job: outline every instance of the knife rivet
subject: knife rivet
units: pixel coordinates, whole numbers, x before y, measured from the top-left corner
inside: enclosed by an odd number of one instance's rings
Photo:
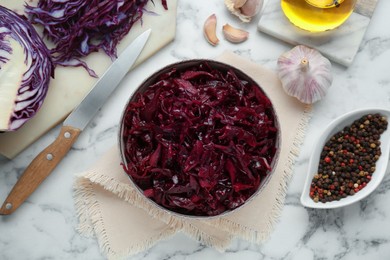
[[[68,139],[71,137],[71,133],[69,132],[65,132],[64,135],[65,138]]]
[[[5,208],[8,210],[12,209],[13,205],[10,203],[6,203]]]
[[[53,155],[49,153],[49,154],[46,155],[47,160],[51,161],[53,159]]]

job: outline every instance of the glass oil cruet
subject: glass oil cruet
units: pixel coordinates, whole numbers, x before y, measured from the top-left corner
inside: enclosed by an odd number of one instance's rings
[[[313,32],[320,32],[330,30],[338,27],[346,21],[353,11],[357,0],[281,0],[281,8],[288,19],[296,26],[305,30]]]

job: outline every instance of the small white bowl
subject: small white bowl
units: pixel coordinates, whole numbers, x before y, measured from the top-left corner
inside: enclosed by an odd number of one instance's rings
[[[307,177],[301,197],[301,202],[305,207],[325,209],[337,208],[352,204],[364,198],[376,189],[382,180],[385,174],[389,160],[390,140],[390,124],[387,129],[387,130],[383,132],[380,139],[381,143],[381,150],[382,154],[376,163],[376,169],[372,176],[371,181],[362,189],[354,195],[343,198],[338,201],[333,201],[324,203],[320,202],[314,202],[309,195],[311,182],[318,169],[320,155],[327,140],[332,136],[343,129],[344,127],[349,126],[356,120],[367,114],[379,113],[387,117],[387,120],[390,121],[390,110],[378,108],[366,108],[350,112],[336,119],[328,125],[323,133],[314,147],[314,150],[311,155]]]

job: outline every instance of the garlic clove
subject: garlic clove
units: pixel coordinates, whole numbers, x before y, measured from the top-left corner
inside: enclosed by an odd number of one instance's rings
[[[334,79],[331,72],[331,64],[329,60],[321,55],[318,51],[302,45],[298,45],[280,56],[277,63],[279,80],[281,80],[284,91],[289,95],[295,97],[304,104],[311,104],[320,100],[325,96]]]
[[[237,9],[241,8],[247,1],[248,0],[232,0],[233,4],[234,4],[234,8]]]
[[[224,36],[226,39],[227,40],[234,43],[239,43],[244,41],[248,39],[249,35],[250,34],[246,31],[241,29],[235,28],[228,24],[225,24],[223,27],[223,32]]]
[[[241,10],[242,14],[252,17],[256,15],[261,9],[263,5],[263,1],[255,0],[247,0],[245,4],[241,7]]]
[[[217,19],[215,14],[211,14],[206,20],[204,24],[204,33],[205,37],[210,44],[214,46],[218,44],[219,40],[216,35],[216,29]]]
[[[230,12],[234,15],[238,17],[241,21],[246,22],[250,22],[253,16],[254,17],[260,11],[263,5],[263,0],[224,0],[225,4],[225,5]]]

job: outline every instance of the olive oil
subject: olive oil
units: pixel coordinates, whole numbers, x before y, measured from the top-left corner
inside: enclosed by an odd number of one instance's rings
[[[281,0],[281,6],[284,13],[291,22],[298,27],[313,32],[318,32],[330,30],[336,28],[346,21],[353,11],[355,6],[356,0],[341,0],[337,1],[331,0]]]

